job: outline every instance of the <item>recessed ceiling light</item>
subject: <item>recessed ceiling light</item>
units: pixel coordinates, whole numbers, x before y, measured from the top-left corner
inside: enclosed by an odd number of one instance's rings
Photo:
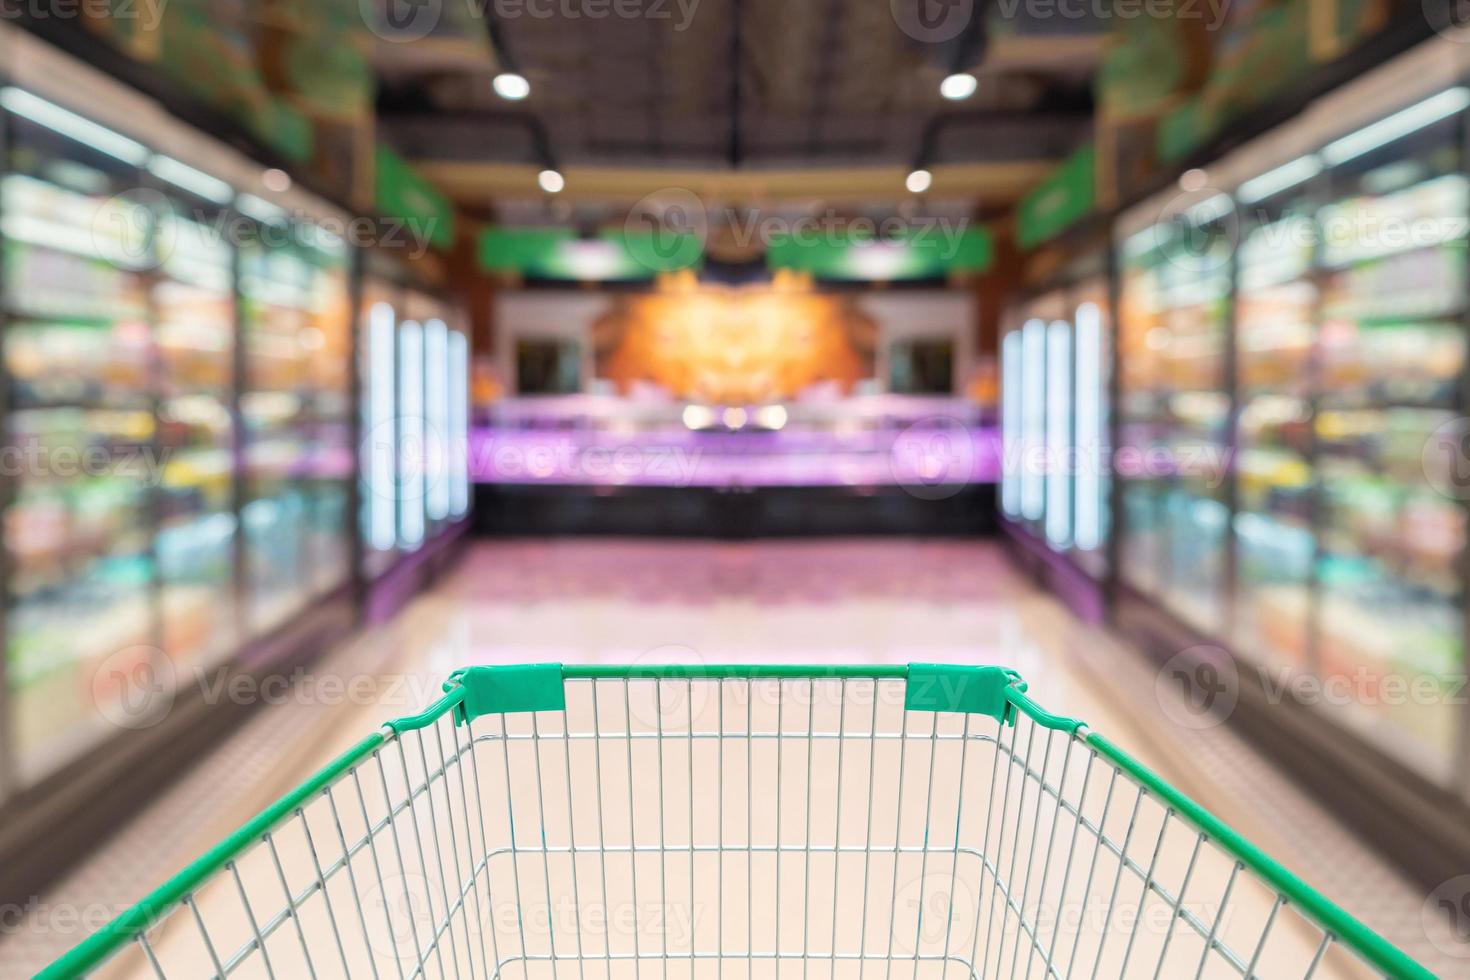
[[[1181,190],[1192,193],[1203,189],[1208,183],[1208,174],[1202,169],[1195,168],[1186,171],[1179,177],[1178,184]]]
[[[565,180],[562,174],[553,169],[545,169],[538,174],[538,183],[542,190],[550,194],[557,194],[565,188]]]
[[[504,72],[495,76],[491,83],[495,92],[501,97],[510,101],[517,101],[522,100],[529,96],[531,87],[529,82],[524,76],[514,72]]]
[[[274,167],[263,172],[261,177],[263,185],[269,190],[278,193],[282,193],[290,189],[292,185],[292,178],[284,171]]]
[[[976,91],[978,84],[976,77],[969,73],[962,72],[949,75],[942,82],[940,86],[940,93],[944,98],[952,100],[961,100],[969,98]]]
[[[905,185],[909,193],[921,194],[928,190],[932,183],[932,175],[928,170],[918,169],[911,172],[906,178]]]

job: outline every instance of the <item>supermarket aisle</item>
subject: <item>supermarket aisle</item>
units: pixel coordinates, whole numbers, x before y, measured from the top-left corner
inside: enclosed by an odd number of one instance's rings
[[[1264,769],[1261,761],[1220,729],[1198,734],[1165,727],[1149,674],[1106,637],[1073,621],[1058,604],[1013,573],[999,547],[986,543],[854,540],[733,545],[708,542],[520,541],[475,545],[450,579],[394,620],[330,655],[294,699],[263,709],[247,728],[99,851],[97,858],[40,899],[22,928],[0,937],[0,975],[24,976],[81,938],[76,922],[126,904],[383,721],[426,705],[455,666],[512,662],[717,662],[832,663],[934,661],[1006,664],[1023,672],[1036,699],[1054,711],[1084,718],[1194,795],[1426,963],[1436,965],[1414,889],[1374,862],[1324,814]],[[321,678],[342,678],[351,697],[329,698]],[[77,909],[81,916],[54,915],[61,908]]]

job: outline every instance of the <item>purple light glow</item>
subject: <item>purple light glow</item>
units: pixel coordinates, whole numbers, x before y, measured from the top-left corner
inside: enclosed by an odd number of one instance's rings
[[[470,473],[475,482],[572,486],[757,487],[848,486],[863,488],[921,484],[936,487],[997,482],[1001,467],[1000,437],[994,426],[942,417],[940,426],[895,421],[877,426],[821,429],[794,426],[778,431],[689,430],[669,425],[611,431],[595,424],[581,427],[543,416],[536,427],[479,426],[471,431],[468,448]]]

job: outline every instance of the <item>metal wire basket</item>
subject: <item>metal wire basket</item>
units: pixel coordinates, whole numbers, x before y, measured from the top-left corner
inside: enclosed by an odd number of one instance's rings
[[[461,978],[532,980],[973,980],[977,978],[1432,976],[1083,723],[1041,710],[1015,672],[996,667],[917,665],[846,667],[632,667],[531,665],[471,668],[452,675],[443,698],[422,714],[388,723],[43,972],[45,978],[97,972],[170,976]]]

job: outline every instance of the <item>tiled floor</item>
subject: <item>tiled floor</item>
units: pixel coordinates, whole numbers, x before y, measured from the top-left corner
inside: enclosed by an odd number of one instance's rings
[[[460,665],[517,662],[997,663],[1015,667],[1028,679],[1032,695],[1050,710],[1084,719],[1241,829],[1339,902],[1444,976],[1470,975],[1470,961],[1445,956],[1448,925],[1423,914],[1424,896],[1365,851],[1330,815],[1302,796],[1225,728],[1186,732],[1169,724],[1150,672],[1137,655],[1111,637],[1076,622],[1060,605],[1015,574],[996,545],[982,543],[882,540],[757,543],[526,540],[475,545],[449,579],[386,626],[347,643],[319,666],[316,674],[368,679],[371,695],[331,703],[305,696],[263,709],[245,728],[39,901],[47,908],[76,907],[90,915],[125,905],[387,718],[410,713],[431,700],[444,676]],[[56,916],[37,915],[0,939],[0,976],[26,976],[81,937]],[[1355,975],[1334,959],[1316,975]]]

